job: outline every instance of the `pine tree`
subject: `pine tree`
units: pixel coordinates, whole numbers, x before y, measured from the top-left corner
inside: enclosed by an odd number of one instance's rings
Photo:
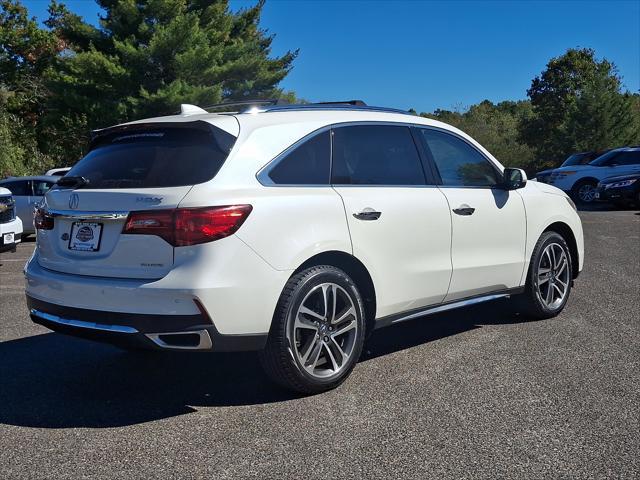
[[[98,28],[90,25],[53,0],[47,25],[65,45],[65,49],[48,78],[50,91],[48,124],[52,126],[67,125],[71,130],[61,144],[63,149],[77,152],[82,132],[133,119],[174,113],[181,102],[206,105],[229,99],[278,97],[284,93],[277,86],[290,70],[298,51],[290,51],[279,57],[271,57],[271,44],[274,37],[258,27],[263,0],[253,7],[234,12],[230,11],[226,0],[97,0],[105,13]]]

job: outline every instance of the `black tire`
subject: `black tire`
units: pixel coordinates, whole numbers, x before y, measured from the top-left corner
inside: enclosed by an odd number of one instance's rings
[[[266,347],[259,355],[261,363],[265,371],[272,380],[287,389],[306,394],[318,393],[335,388],[341,384],[352,371],[360,356],[365,336],[365,323],[363,301],[356,285],[346,273],[334,266],[322,265],[306,269],[292,276],[285,286],[276,307]],[[349,296],[355,310],[355,318],[356,332],[351,340],[351,353],[336,374],[325,378],[319,378],[305,370],[293,350],[298,344],[292,346],[290,340],[294,320],[300,306],[305,298],[315,288],[325,283],[332,283],[342,288]]]
[[[538,320],[551,318],[557,316],[564,308],[569,298],[573,282],[572,268],[574,259],[571,256],[570,250],[564,238],[559,234],[552,231],[548,231],[543,233],[536,244],[533,251],[527,275],[524,293],[513,298],[515,309],[526,317]],[[542,300],[538,291],[537,281],[538,273],[538,267],[541,261],[541,257],[546,248],[552,244],[556,244],[560,246],[566,255],[567,261],[568,276],[567,291],[562,302],[552,308],[548,307]]]
[[[594,192],[597,186],[597,181],[590,179],[585,179],[577,182],[573,187],[571,191],[571,195],[576,203],[587,204],[593,204],[595,201],[595,197],[590,197],[590,199],[582,196],[581,188],[588,186],[592,188]]]

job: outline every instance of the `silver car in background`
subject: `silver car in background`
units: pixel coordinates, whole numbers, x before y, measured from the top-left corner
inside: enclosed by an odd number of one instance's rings
[[[41,202],[45,194],[61,177],[57,176],[26,176],[24,177],[11,177],[0,181],[0,187],[8,189],[12,194],[15,204],[15,208],[16,216],[21,219],[23,226],[23,231],[22,236],[25,237],[36,232],[33,221],[34,211],[35,206]]]

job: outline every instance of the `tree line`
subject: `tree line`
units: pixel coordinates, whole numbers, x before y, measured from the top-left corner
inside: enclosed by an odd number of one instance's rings
[[[285,92],[279,85],[292,68],[299,51],[293,49],[280,56],[271,55],[272,36],[260,27],[260,16],[264,2],[233,12],[225,0],[96,0],[103,11],[98,26],[92,25],[60,3],[52,0],[42,27],[19,0],[0,0],[0,176],[41,173],[54,166],[72,165],[82,156],[91,130],[131,120],[175,113],[180,103],[203,105],[252,98],[281,98],[296,101],[295,92]],[[524,167],[531,173],[541,167],[555,164],[571,153],[640,143],[640,95],[626,91],[613,62],[598,58],[591,49],[570,49],[562,56],[551,59],[543,72],[533,80],[526,101],[484,102],[462,109],[437,111],[419,114],[455,125],[477,139],[504,164]]]

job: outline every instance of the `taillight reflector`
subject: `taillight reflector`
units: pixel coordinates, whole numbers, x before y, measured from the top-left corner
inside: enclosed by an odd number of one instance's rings
[[[155,210],[131,212],[123,229],[123,234],[142,234],[159,236],[169,243],[174,246],[187,246],[209,242],[229,236],[236,232],[245,221],[252,209],[252,205],[233,205],[225,206],[194,208],[183,208],[168,210]]]
[[[54,217],[46,213],[43,209],[39,207],[35,209],[34,220],[34,225],[36,229],[43,230],[52,230],[54,227]]]

